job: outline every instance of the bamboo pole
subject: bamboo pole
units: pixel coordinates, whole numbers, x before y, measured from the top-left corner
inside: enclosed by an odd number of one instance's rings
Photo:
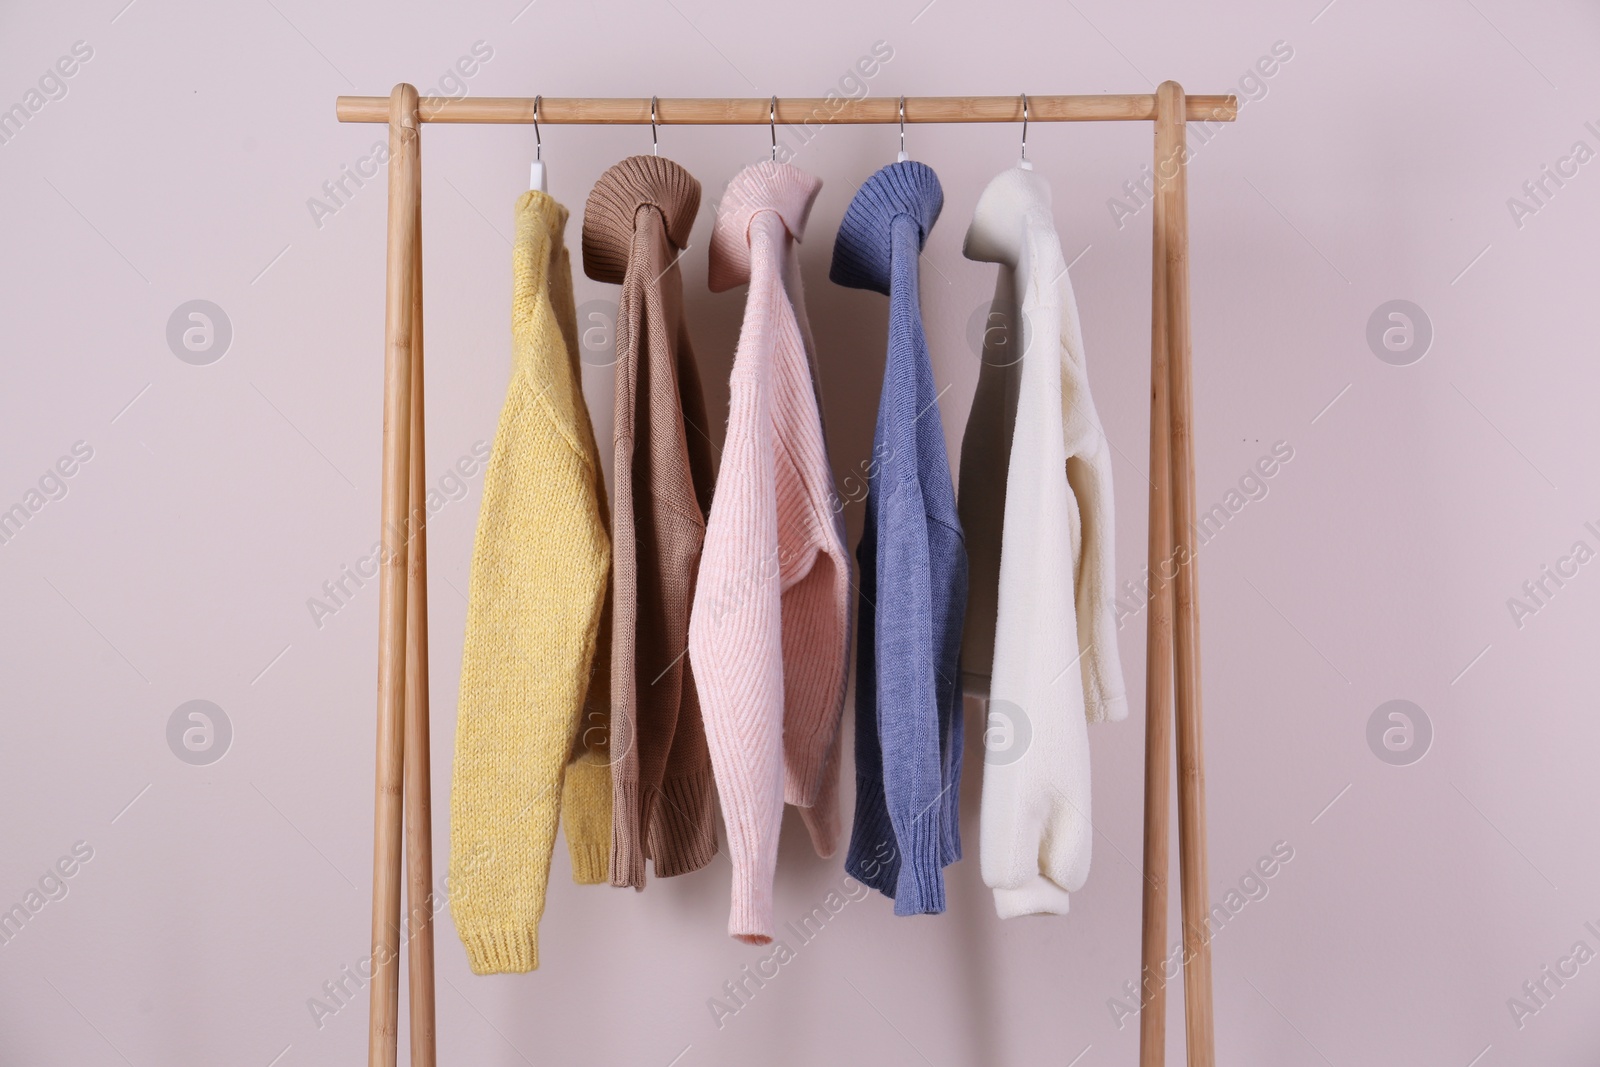
[[[417,180],[412,301],[411,415],[410,419],[409,510],[413,522],[408,571],[406,650],[407,663],[404,756],[405,845],[407,866],[408,1004],[411,1045],[411,1067],[436,1067],[433,913],[429,702],[424,369],[424,342],[419,143],[413,157]]]
[[[417,93],[412,86],[401,83],[390,94],[390,140],[382,481],[382,552],[379,597],[379,664],[376,757],[372,945],[369,1034],[369,1067],[395,1067],[397,1058],[405,693],[412,358],[413,354],[419,194]]]
[[[1173,714],[1172,693],[1173,670],[1171,561],[1172,551],[1169,438],[1170,422],[1166,263],[1166,203],[1159,195],[1153,205],[1151,410],[1149,463],[1148,594],[1146,677],[1144,829],[1140,1005],[1140,1067],[1163,1067],[1166,1041],[1166,987],[1165,964],[1170,856],[1170,811]],[[1156,164],[1160,163],[1165,126],[1157,123],[1155,148]]]
[[[1195,488],[1187,227],[1185,97],[1179,84],[1169,81],[1159,87],[1157,195],[1165,201],[1167,319],[1170,395],[1172,520],[1174,537],[1174,673],[1179,823],[1179,842],[1184,952],[1186,1042],[1190,1067],[1214,1067],[1211,970],[1209,948],[1206,837],[1201,711],[1197,563],[1191,541],[1195,527]]]
[[[1028,96],[1028,121],[1150,121],[1156,118],[1156,97],[1150,94]],[[846,123],[893,124],[900,121],[898,96],[854,99],[778,98],[776,122],[787,125]],[[768,125],[770,98],[661,98],[656,101],[655,116],[659,125]],[[1020,96],[972,96],[968,97],[906,97],[904,121],[910,123],[1020,122],[1023,116]],[[429,97],[419,104],[422,122],[531,124],[534,118],[534,97]],[[540,124],[650,124],[651,98],[577,98],[540,97],[538,117]],[[387,122],[390,102],[385,97],[339,96],[335,109],[342,122]],[[1187,117],[1192,120],[1234,121],[1238,109],[1235,95],[1188,96]]]

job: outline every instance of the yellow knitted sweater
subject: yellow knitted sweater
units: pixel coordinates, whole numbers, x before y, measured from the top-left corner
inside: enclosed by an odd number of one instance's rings
[[[545,193],[529,190],[516,203],[512,377],[487,468],[471,569],[451,799],[450,908],[474,973],[526,972],[538,967],[537,926],[544,908],[555,832],[563,811],[575,881],[594,884],[608,880],[612,785],[606,747],[610,681],[601,619],[606,605],[610,558],[605,495],[592,428],[582,394],[570,262],[563,235],[569,212]]]

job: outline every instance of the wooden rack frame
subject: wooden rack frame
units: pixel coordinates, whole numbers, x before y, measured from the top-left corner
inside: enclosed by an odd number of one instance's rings
[[[337,117],[346,122],[387,122],[389,129],[387,261],[382,481],[383,560],[380,593],[369,1067],[394,1067],[398,1058],[400,941],[408,940],[411,1063],[416,1067],[436,1067],[428,691],[423,379],[420,128],[423,123],[702,124],[798,124],[1017,122],[1025,119],[1022,97],[934,97],[838,99],[541,98],[524,98],[420,98],[412,84],[400,83],[388,97],[338,97]],[[1160,1067],[1165,1051],[1165,960],[1170,782],[1174,728],[1176,733],[1186,1038],[1189,1067],[1214,1067],[1201,715],[1197,577],[1193,547],[1185,540],[1195,527],[1186,181],[1186,121],[1234,121],[1238,109],[1234,96],[1190,96],[1170,80],[1152,94],[1027,97],[1027,121],[1152,121],[1155,126],[1152,298],[1152,345],[1146,719],[1140,1067]],[[402,834],[410,915],[401,931]]]

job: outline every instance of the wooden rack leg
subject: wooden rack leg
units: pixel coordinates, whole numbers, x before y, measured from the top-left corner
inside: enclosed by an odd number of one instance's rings
[[[408,568],[406,708],[404,738],[404,790],[408,925],[408,1006],[411,1041],[411,1067],[436,1067],[434,972],[429,696],[424,373],[424,347],[419,144],[414,156],[418,176],[413,283],[409,500],[413,525]]]
[[[372,980],[370,988],[369,1067],[395,1067],[397,1055],[401,914],[405,696],[412,358],[415,333],[414,300],[418,254],[418,96],[412,85],[397,84],[390,97],[390,140],[382,478],[382,552],[379,597],[379,651],[372,934]]]
[[[1172,749],[1172,554],[1169,446],[1170,423],[1166,273],[1165,203],[1158,196],[1153,213],[1151,409],[1149,467],[1148,615],[1147,620],[1143,890],[1140,1003],[1140,1067],[1162,1067],[1165,1061],[1166,1025],[1166,945],[1170,850],[1169,815]],[[1159,166],[1162,145],[1157,137],[1156,161]]]
[[[1167,81],[1157,92],[1157,195],[1164,204],[1171,448],[1171,518],[1175,546],[1174,613],[1174,676],[1179,797],[1179,839],[1184,951],[1186,1040],[1189,1067],[1214,1067],[1212,983],[1209,949],[1207,871],[1196,559],[1191,539],[1196,528],[1188,273],[1185,95],[1178,83]]]

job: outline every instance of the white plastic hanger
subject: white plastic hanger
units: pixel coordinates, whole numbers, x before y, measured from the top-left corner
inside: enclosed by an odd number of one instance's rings
[[[545,166],[542,162],[542,144],[539,128],[539,112],[542,96],[536,95],[534,99],[533,122],[536,141],[536,158],[530,168],[530,184],[529,188],[543,193],[547,192],[547,176]]]

